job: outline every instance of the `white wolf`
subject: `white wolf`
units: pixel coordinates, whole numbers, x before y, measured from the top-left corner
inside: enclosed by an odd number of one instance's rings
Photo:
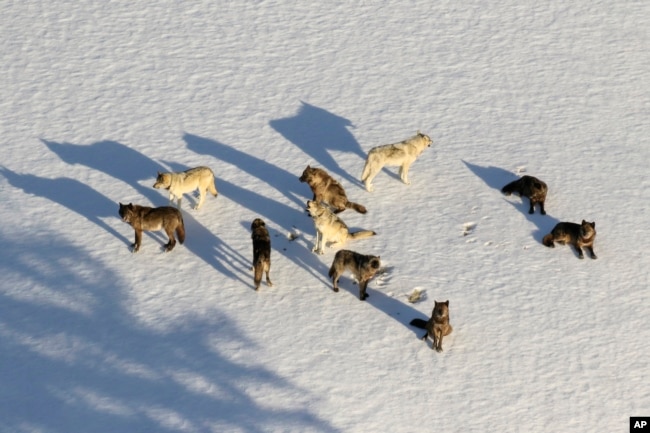
[[[362,239],[376,235],[376,231],[364,230],[351,233],[346,224],[325,205],[312,200],[308,200],[306,209],[313,220],[316,230],[316,241],[312,251],[320,254],[324,254],[324,246],[329,242],[331,243],[330,248],[337,244],[343,245],[349,239]]]
[[[371,149],[368,153],[366,162],[362,173],[361,180],[364,184],[367,191],[373,191],[372,181],[384,166],[401,166],[399,171],[402,182],[406,184],[410,184],[408,177],[409,167],[424,150],[432,144],[430,137],[418,131],[416,135],[406,140],[397,143],[377,146]]]
[[[202,205],[208,190],[215,198],[218,194],[215,184],[214,175],[210,167],[200,166],[181,172],[176,173],[170,172],[158,172],[157,178],[153,187],[157,189],[161,188],[169,190],[169,199],[171,204],[176,197],[177,201],[177,207],[180,208],[183,194],[191,192],[197,189],[199,190],[199,200],[194,209],[199,209]]]

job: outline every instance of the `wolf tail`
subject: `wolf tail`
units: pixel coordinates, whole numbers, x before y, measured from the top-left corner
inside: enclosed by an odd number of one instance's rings
[[[328,275],[331,279],[335,274],[335,267],[333,263],[329,270]]]
[[[368,212],[367,211],[366,207],[360,204],[352,202],[347,202],[345,206],[346,208],[350,208],[355,210],[357,212],[362,214],[366,214]]]
[[[367,230],[363,230],[352,233],[351,231],[350,236],[353,239],[362,239],[370,237],[376,235],[377,233],[373,231]]]
[[[259,288],[262,278],[264,270],[264,261],[260,259],[258,259],[254,264],[254,283],[256,290]]]
[[[208,186],[208,190],[212,195],[216,197],[218,194],[218,193],[214,179],[214,176],[212,180],[212,181]]]
[[[423,319],[422,319],[417,318],[410,321],[409,325],[422,329],[426,329],[427,321]]]
[[[176,227],[176,234],[180,243],[183,244],[185,240],[185,233],[184,222],[181,214],[180,220],[180,224]]]
[[[546,246],[549,247],[554,247],[554,237],[552,233],[549,233],[543,237],[542,243]]]

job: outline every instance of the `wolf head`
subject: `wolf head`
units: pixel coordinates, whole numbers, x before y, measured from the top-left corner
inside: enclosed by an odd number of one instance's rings
[[[312,218],[316,218],[324,214],[328,209],[327,207],[317,202],[312,200],[308,200],[307,203],[306,211]]]
[[[262,219],[258,218],[257,218],[255,219],[254,219],[251,225],[251,231],[256,231],[254,230],[261,227],[265,227],[265,223]]]
[[[582,220],[581,226],[580,229],[580,234],[581,238],[586,240],[595,237],[596,233],[595,226],[595,222],[587,222],[586,220]]]
[[[119,206],[119,214],[123,221],[125,222],[129,222],[132,218],[134,207],[132,203],[127,204],[129,205],[122,204],[120,201]]]
[[[434,301],[434,307],[432,312],[432,316],[436,322],[445,321],[443,320],[448,319],[449,313],[448,306],[449,308],[449,300],[442,302]]]
[[[422,133],[418,130],[416,134],[416,137],[420,139],[423,142],[424,146],[429,147],[431,146],[432,142],[431,138],[427,135]]]
[[[371,256],[371,258],[369,262],[370,267],[375,270],[378,270],[381,266],[380,256]]]
[[[164,173],[158,172],[157,175],[156,181],[153,186],[154,188],[158,189],[162,188],[165,189],[169,189],[171,185],[171,174],[169,173]]]

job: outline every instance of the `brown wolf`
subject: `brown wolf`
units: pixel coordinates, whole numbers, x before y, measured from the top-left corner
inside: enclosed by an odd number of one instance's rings
[[[130,204],[126,205],[119,202],[119,214],[123,221],[131,225],[135,231],[135,241],[132,245],[134,253],[140,249],[143,231],[151,231],[164,230],[169,238],[169,242],[165,246],[165,251],[169,252],[173,249],[176,243],[174,233],[175,231],[179,241],[182,245],[185,239],[185,233],[184,224],[181,212],[176,208],[169,206],[157,207],[155,208]]]
[[[312,168],[309,164],[299,178],[300,182],[306,182],[309,186],[313,193],[313,200],[326,203],[332,207],[335,213],[341,212],[348,208],[351,208],[360,213],[365,214],[368,210],[362,205],[349,201],[347,197],[344,189],[338,181],[337,181],[324,170],[319,168]]]
[[[199,200],[195,207],[198,210],[204,202],[205,196],[208,191],[215,197],[218,195],[212,170],[208,167],[200,166],[179,173],[165,172],[158,172],[157,178],[153,187],[157,189],[163,188],[169,190],[170,205],[176,197],[177,201],[177,207],[180,208],[183,194],[192,192],[197,189],[199,190]]]
[[[340,250],[336,253],[329,271],[329,276],[332,280],[334,292],[338,292],[338,280],[346,270],[351,271],[358,282],[359,286],[359,298],[362,302],[369,296],[366,292],[367,285],[370,279],[372,279],[379,269],[381,265],[380,256],[368,255],[363,255],[353,251],[347,250]]]
[[[504,186],[501,191],[506,195],[511,195],[512,193],[516,193],[520,196],[529,198],[530,203],[529,214],[533,214],[535,205],[540,204],[540,214],[545,215],[546,213],[544,207],[544,205],[547,193],[547,184],[535,177],[527,175],[525,175],[520,178]]]
[[[385,166],[400,166],[399,173],[403,183],[409,185],[408,174],[410,166],[420,155],[426,148],[431,146],[432,142],[430,137],[418,131],[416,135],[408,139],[397,143],[377,146],[369,150],[361,177],[367,191],[372,192],[374,188],[372,184],[373,179],[381,170]]]
[[[563,244],[568,243],[572,245],[578,254],[579,259],[584,259],[582,247],[585,247],[589,252],[593,260],[597,258],[594,252],[593,245],[596,235],[595,222],[589,222],[582,220],[581,224],[566,222],[561,222],[556,225],[551,232],[543,237],[543,244],[548,247],[554,247],[554,241]]]
[[[307,211],[313,220],[316,231],[316,239],[315,244],[312,250],[319,254],[324,254],[324,247],[330,242],[330,247],[336,244],[342,245],[349,239],[362,239],[376,235],[376,232],[368,230],[363,230],[355,232],[350,232],[347,226],[338,216],[333,213],[329,207],[319,202],[311,200],[307,202]]]
[[[269,275],[271,263],[271,242],[269,234],[264,221],[260,217],[253,220],[251,225],[253,249],[253,260],[254,280],[255,290],[259,290],[259,288],[263,273],[266,273],[266,282],[269,287],[273,285],[270,279]]]
[[[433,341],[431,348],[439,352],[443,351],[442,344],[443,337],[449,335],[453,330],[453,329],[449,322],[449,300],[442,302],[434,301],[434,306],[431,317],[427,322],[422,319],[414,319],[410,322],[410,326],[414,326],[427,331],[421,339],[425,342],[429,336]]]

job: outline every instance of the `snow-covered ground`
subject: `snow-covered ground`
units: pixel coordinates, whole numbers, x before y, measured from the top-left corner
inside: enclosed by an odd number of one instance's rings
[[[1,2],[0,93],[0,218],[0,432],[60,433],[81,432],[625,432],[631,416],[650,415],[650,261],[645,257],[649,231],[650,93],[650,3],[646,1],[574,1],[300,2],[42,1]],[[326,274],[335,252],[312,254],[315,230],[303,207],[312,192],[297,179],[307,164],[324,168],[342,183],[351,199],[370,209],[365,216],[349,210],[340,215],[351,227],[377,230],[377,237],[347,243],[347,249],[381,256],[385,272],[370,283],[368,301],[359,302],[351,277],[342,277],[340,293],[333,293]],[[157,206],[168,204],[165,193],[152,187],[157,170],[179,170],[206,164],[216,172],[219,195],[194,212],[195,196],[185,196],[183,210],[188,240],[163,254],[164,233],[145,234],[141,251],[132,255],[133,230],[117,217],[118,201]],[[358,182],[368,148],[408,138],[419,129],[435,140],[411,168],[411,186],[402,185],[393,167],[377,176],[372,194]],[[596,260],[579,260],[570,247],[545,248],[540,239],[559,221],[576,221],[596,221]],[[266,220],[273,240],[272,288],[252,289],[250,223],[255,216]],[[442,354],[431,350],[408,321],[429,316],[434,300],[448,300],[454,332],[444,340]],[[546,216],[527,214],[528,200],[501,195],[499,188],[522,173],[538,176],[549,184]],[[424,290],[425,299],[411,305],[406,297],[415,289]]]

